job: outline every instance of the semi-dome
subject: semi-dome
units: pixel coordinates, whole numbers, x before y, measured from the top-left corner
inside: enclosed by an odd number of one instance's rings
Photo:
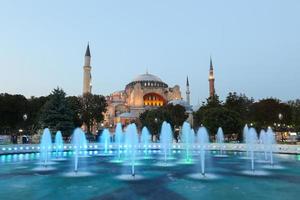
[[[146,73],[147,74],[142,74],[133,79],[132,82],[148,81],[163,82],[160,78],[152,74]]]
[[[192,106],[188,104],[188,102],[182,99],[174,99],[176,100],[172,100],[167,103],[170,104],[171,104],[175,106],[175,105],[179,105],[184,107],[186,110],[186,111],[190,111],[192,110]]]

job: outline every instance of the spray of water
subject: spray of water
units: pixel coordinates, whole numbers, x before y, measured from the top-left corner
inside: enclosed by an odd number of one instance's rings
[[[63,145],[64,145],[61,131],[57,131],[56,135],[55,136],[55,140],[56,154],[56,158],[58,158],[58,157],[63,151]]]
[[[47,165],[50,159],[50,154],[52,150],[52,142],[51,133],[49,129],[47,127],[43,132],[41,141],[40,146],[41,161],[44,163],[44,167],[47,167]]]
[[[205,127],[200,127],[197,133],[197,138],[198,142],[200,145],[200,151],[201,167],[201,173],[204,177],[205,173],[205,152],[207,148],[207,146],[209,143],[209,138],[208,133]]]
[[[164,159],[166,163],[167,161],[168,155],[170,155],[171,150],[172,140],[173,136],[171,127],[169,123],[165,122],[163,122],[160,135],[161,145],[163,149],[164,153]]]
[[[216,137],[217,143],[219,144],[220,150],[219,148],[220,152],[220,155],[223,155],[224,147],[223,148],[224,140],[224,135],[223,131],[221,127],[219,127],[217,132]]]

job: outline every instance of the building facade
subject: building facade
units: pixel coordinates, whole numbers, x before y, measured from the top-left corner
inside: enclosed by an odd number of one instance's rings
[[[180,87],[177,85],[171,87],[157,76],[156,76],[147,72],[138,76],[128,83],[123,90],[117,91],[105,97],[108,105],[106,113],[104,113],[104,121],[101,126],[112,127],[119,122],[123,124],[127,124],[138,118],[141,113],[148,109],[154,109],[169,104],[184,106],[188,115],[188,121],[193,125],[193,115],[192,117],[193,110],[190,101],[190,85],[188,76],[186,80],[186,100],[183,99],[181,94]],[[83,74],[83,95],[87,93],[92,93],[91,58],[90,48],[88,43],[84,59]],[[209,96],[211,97],[215,95],[215,89],[214,82],[215,80],[212,61],[210,57],[209,82]]]
[[[177,84],[173,87],[170,87],[163,81],[158,77],[154,75],[147,72],[138,76],[128,83],[123,90],[115,92],[108,96],[106,98],[108,104],[107,111],[105,114],[105,125],[112,125],[118,122],[125,124],[139,117],[140,114],[146,110],[155,108],[163,106],[167,104],[173,100],[181,100],[182,98],[180,88]]]

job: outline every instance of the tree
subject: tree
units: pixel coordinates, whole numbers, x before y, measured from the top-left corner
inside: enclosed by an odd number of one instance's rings
[[[55,132],[59,130],[66,136],[71,134],[71,132],[74,127],[73,120],[72,118],[73,114],[66,99],[66,94],[62,89],[58,88],[57,88],[52,91],[52,92],[49,97],[49,99],[44,105],[41,111],[41,116],[40,121],[43,129],[44,128],[49,128],[50,130]]]
[[[288,103],[291,108],[292,118],[292,127],[294,127],[294,131],[295,131],[299,132],[300,130],[300,99],[296,99],[298,100],[290,101]]]
[[[86,124],[88,133],[92,132],[91,131],[92,126],[94,122],[99,123],[104,119],[104,115],[103,114],[106,110],[107,104],[104,96],[100,95],[95,95],[88,93],[86,95],[85,93],[81,99],[82,106],[81,111],[81,117],[82,121]]]
[[[182,126],[182,125],[186,120],[188,116],[184,107],[180,105],[177,105],[169,104],[164,107],[162,107],[163,111],[166,111],[164,112],[169,113],[165,116],[169,116],[169,122],[174,128],[174,126],[178,127]]]
[[[159,136],[159,134],[161,126],[164,120],[170,122],[170,113],[166,112],[162,109],[158,108],[156,109],[147,110],[140,115],[139,119],[142,125],[142,126],[146,126],[149,130],[152,136],[160,137]]]
[[[210,108],[205,110],[203,114],[202,122],[205,127],[209,130],[210,135],[214,135],[213,136],[217,133],[217,129],[221,126],[225,134],[236,134],[240,135],[243,125],[239,115],[237,112],[230,110],[224,107],[216,107],[214,108]]]
[[[4,94],[0,94],[0,121],[1,133],[7,134],[11,134],[16,133],[18,129],[24,128],[24,126],[25,126],[23,117],[27,110],[27,106],[28,102],[26,98],[22,95],[11,95],[6,93]]]
[[[222,107],[222,103],[217,95],[215,95],[206,99],[206,102],[202,102],[202,106],[193,114],[194,118],[194,126],[196,127],[198,127],[204,124],[202,122],[203,120],[205,111],[210,109],[213,108],[217,108]]]
[[[285,124],[289,124],[292,120],[292,110],[290,106],[290,105],[281,102],[280,100],[272,98],[267,98],[269,99],[263,99],[257,102],[253,103],[250,107],[250,120],[254,123],[255,127],[260,128],[266,128],[269,126],[273,126],[275,122],[276,123]],[[279,119],[279,114],[283,115],[283,119]]]
[[[81,98],[76,96],[68,96],[70,97],[66,97],[67,103],[68,103],[70,108],[72,111],[72,120],[75,127],[80,127],[82,124],[81,116],[82,104]]]
[[[182,126],[183,122],[187,119],[188,115],[186,114],[185,109],[183,106],[179,105],[168,104],[168,105],[154,109],[148,110],[141,114],[139,118],[140,121],[142,125],[147,127],[150,131],[152,135],[156,135],[158,137],[162,123],[166,121],[171,124],[173,130],[175,126],[178,127]]]
[[[239,114],[243,124],[251,123],[249,120],[249,116],[250,108],[254,101],[253,99],[250,99],[243,94],[237,95],[237,93],[235,92],[231,93],[231,91],[226,98],[226,100],[224,104],[224,107]]]

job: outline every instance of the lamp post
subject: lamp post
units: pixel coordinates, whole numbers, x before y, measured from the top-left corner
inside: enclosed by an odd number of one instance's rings
[[[282,143],[283,141],[284,143],[284,138],[282,130],[282,126],[281,121],[282,123],[283,116],[280,112],[278,115],[279,122],[281,123],[278,124],[278,128],[280,132],[281,136]]]
[[[156,117],[154,120],[155,126],[156,131],[155,129],[156,133],[155,141],[157,139],[158,133],[158,128],[159,130],[158,125],[158,120]],[[154,141],[154,138],[152,138],[152,141]],[[154,136],[154,135],[153,134],[153,136]]]

